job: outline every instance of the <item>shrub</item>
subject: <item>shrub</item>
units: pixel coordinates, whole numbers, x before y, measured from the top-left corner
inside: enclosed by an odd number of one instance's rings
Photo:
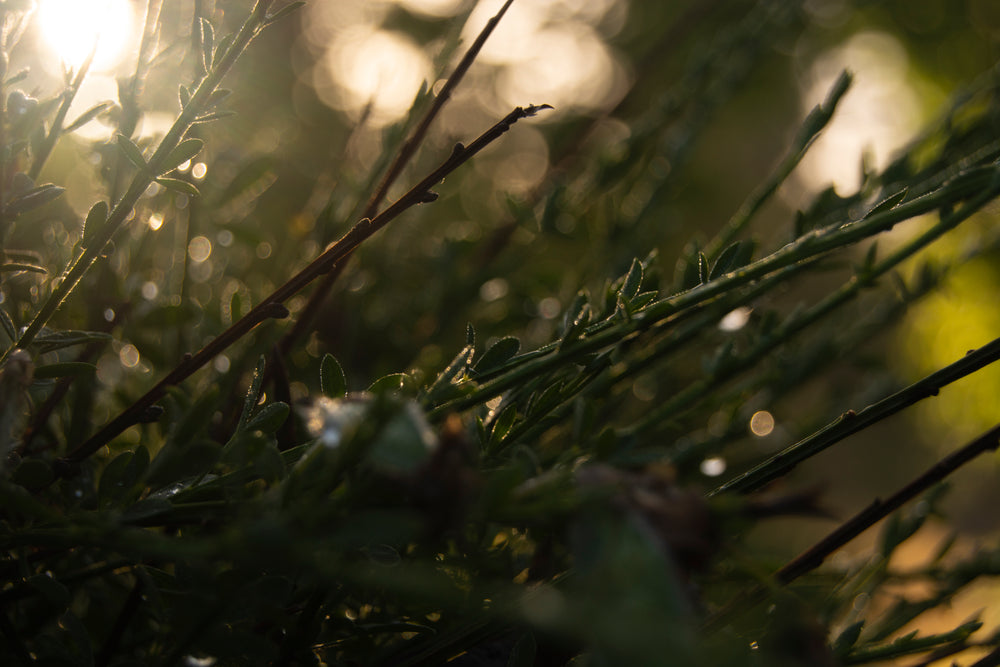
[[[516,109],[437,156],[424,139],[511,3],[507,3],[457,60],[436,96],[422,90],[407,120],[384,131],[382,156],[365,178],[351,172],[345,160],[298,164],[296,150],[259,152],[244,138],[268,117],[263,100],[288,109],[291,85],[269,82],[289,73],[263,42],[290,25],[300,4],[258,0],[236,25],[241,2],[183,25],[174,9],[150,0],[137,65],[119,84],[118,97],[66,122],[89,63],[80,66],[51,97],[28,95],[24,74],[5,71],[0,246],[2,504],[0,618],[3,664],[810,664],[867,664],[922,654],[927,660],[985,654],[976,665],[997,664],[1000,642],[975,619],[925,631],[919,621],[1000,564],[997,549],[951,559],[947,542],[915,571],[900,571],[892,557],[940,507],[945,477],[998,444],[998,425],[960,446],[897,490],[889,484],[873,502],[784,566],[745,535],[772,516],[794,516],[821,527],[829,518],[821,491],[781,481],[798,465],[990,365],[1000,352],[996,339],[902,387],[864,352],[961,264],[996,256],[996,234],[988,230],[966,254],[925,260],[945,235],[983,220],[1000,191],[997,72],[983,75],[883,169],[864,164],[862,186],[846,196],[828,188],[777,232],[753,226],[848,94],[853,76],[845,71],[794,135],[783,157],[724,226],[695,233],[676,258],[658,253],[671,190],[710,118],[744,84],[771,38],[800,28],[797,4],[761,2],[715,18],[727,28],[690,53],[689,68],[664,92],[639,87],[615,109],[630,129],[617,146],[583,138],[582,121],[553,123],[553,144],[567,157],[531,193],[505,198],[505,208],[467,206],[493,218],[468,223],[475,233],[449,238],[441,220],[457,211],[452,182],[480,198],[482,184],[463,176],[482,151],[553,111],[540,99]],[[769,405],[788,400],[849,364],[866,389],[803,415],[787,448],[765,457],[745,435],[773,430]],[[147,97],[161,96],[171,76],[181,105],[169,128],[155,137],[137,132]],[[871,557],[820,566],[836,551],[885,518]],[[87,169],[100,191],[82,217],[67,201],[62,185]],[[24,5],[6,2],[4,70],[29,15]],[[325,128],[305,109],[300,141],[350,143],[359,137]],[[115,127],[110,142],[74,139],[71,133],[100,117]],[[893,594],[906,579],[925,583],[920,593]],[[738,474],[712,487],[727,462]],[[209,176],[192,174],[195,159],[208,164]],[[594,266],[616,273],[595,284]],[[406,179],[416,184],[384,205]],[[365,267],[350,277],[356,253]]]

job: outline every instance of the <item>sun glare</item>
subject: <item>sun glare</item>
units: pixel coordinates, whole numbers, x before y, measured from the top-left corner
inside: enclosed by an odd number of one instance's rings
[[[75,68],[82,64],[97,40],[98,49],[92,67],[93,71],[104,71],[114,68],[124,55],[131,36],[135,33],[133,9],[129,0],[40,0],[37,17],[41,34],[45,41],[68,67]]]

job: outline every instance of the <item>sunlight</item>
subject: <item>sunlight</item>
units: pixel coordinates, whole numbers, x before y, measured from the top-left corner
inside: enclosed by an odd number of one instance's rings
[[[811,191],[825,187],[832,182],[841,194],[848,194],[860,185],[860,157],[867,151],[873,159],[873,166],[881,168],[888,164],[894,152],[904,145],[923,121],[919,96],[912,86],[911,73],[908,56],[904,48],[895,37],[883,32],[868,31],[854,35],[844,44],[826,53],[811,65],[804,85],[803,106],[804,112],[823,99],[836,77],[846,68],[855,74],[854,83],[839,107],[834,119],[807,154],[797,175]]]
[[[128,0],[40,0],[37,17],[41,33],[45,41],[67,67],[75,68],[81,65],[93,47],[95,38],[98,42],[98,49],[92,67],[93,71],[105,71],[114,68],[123,57],[131,37],[135,31],[133,9]]]
[[[421,85],[430,73],[431,67],[429,59],[412,39],[402,33],[356,26],[343,32],[335,43],[327,52],[318,76],[323,80],[316,82],[321,98],[330,105],[358,115],[366,105],[371,104],[371,123],[376,126],[388,124],[403,116],[410,107]],[[335,84],[333,90],[326,84],[327,80]]]

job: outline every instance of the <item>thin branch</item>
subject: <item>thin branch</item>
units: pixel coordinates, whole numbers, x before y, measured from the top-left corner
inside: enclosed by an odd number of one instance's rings
[[[421,120],[411,136],[403,144],[396,158],[387,170],[378,187],[371,197],[361,217],[373,217],[392,184],[396,181],[403,169],[416,152],[433,121],[450,98],[452,92],[459,84],[477,57],[485,43],[508,10],[514,0],[507,0],[497,13],[489,20],[465,54],[434,100],[433,104]]]
[[[76,464],[90,456],[127,428],[143,420],[152,406],[164,396],[168,387],[179,384],[263,321],[287,316],[287,310],[282,304],[329,270],[352,252],[364,241],[405,211],[418,204],[433,202],[438,196],[431,189],[459,167],[505,133],[520,119],[533,116],[540,110],[552,108],[547,105],[518,107],[467,146],[456,144],[451,154],[441,165],[403,196],[373,219],[363,219],[316,259],[272,293],[246,315],[192,356],[187,357],[172,371],[145,394],[85,442],[57,462],[59,475],[71,475]]]
[[[96,54],[99,43],[99,36],[95,38],[93,46],[76,73],[70,85],[63,93],[63,97],[48,133],[45,137],[37,154],[34,159],[27,175],[33,180],[37,180],[42,168],[49,157],[58,139],[62,133],[63,124],[71,106],[91,66]]]
[[[908,502],[940,482],[957,469],[985,452],[996,450],[1000,445],[1000,423],[982,435],[939,461],[914,480],[885,500],[877,499],[775,573],[772,581],[777,585],[786,585],[820,566],[828,557],[869,528]],[[710,616],[705,625],[708,630],[716,628],[734,613],[748,608],[764,600],[769,589],[762,585],[736,595],[723,609]]]
[[[485,43],[514,0],[508,0],[487,23],[462,58],[411,135],[403,144],[361,213],[361,218],[374,218],[389,189],[415,154],[433,121],[450,98],[452,92],[459,84],[477,57]],[[344,267],[339,265],[329,272],[316,288],[294,324],[282,339],[278,349],[285,353],[311,327],[320,308],[333,285],[342,273]],[[341,263],[347,262],[347,256]]]
[[[856,413],[848,411],[823,428],[780,452],[766,461],[715,489],[708,495],[713,496],[723,493],[750,493],[759,489],[771,481],[788,473],[800,463],[851,435],[895,414],[920,401],[938,394],[940,389],[1000,359],[1000,337],[983,346],[969,352],[961,359],[929,375]]]

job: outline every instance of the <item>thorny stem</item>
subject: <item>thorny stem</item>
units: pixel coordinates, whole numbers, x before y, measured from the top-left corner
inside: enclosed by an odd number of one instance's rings
[[[982,435],[939,461],[886,500],[877,499],[775,573],[773,578],[777,585],[786,585],[805,574],[819,567],[829,556],[869,528],[908,502],[940,482],[957,469],[985,452],[994,451],[1000,446],[1000,423]],[[766,598],[767,588],[759,586],[735,596],[725,607],[712,615],[706,622],[705,627],[710,630],[715,629],[735,612],[745,610]]]
[[[394,203],[373,219],[363,219],[323,253],[263,300],[246,315],[192,356],[188,357],[151,389],[90,438],[60,460],[60,474],[70,474],[73,465],[87,458],[124,430],[142,420],[152,406],[165,395],[167,387],[177,385],[266,319],[287,317],[287,310],[282,304],[310,283],[327,272],[368,238],[406,210],[418,204],[433,202],[438,196],[431,189],[443,180],[456,169],[506,132],[520,119],[533,116],[539,111],[550,107],[544,104],[539,106],[517,107],[468,146],[456,144],[450,156],[435,170]]]

